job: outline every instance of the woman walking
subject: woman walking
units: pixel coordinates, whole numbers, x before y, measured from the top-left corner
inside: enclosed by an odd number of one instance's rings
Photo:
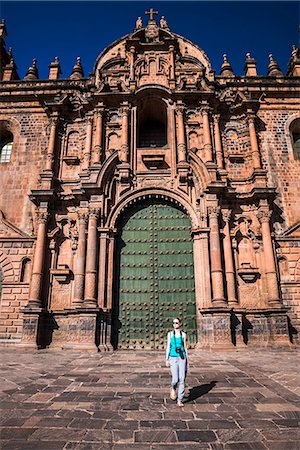
[[[173,331],[169,331],[167,335],[166,358],[166,366],[171,368],[172,378],[172,384],[170,392],[170,397],[173,401],[177,399],[177,406],[183,407],[184,405],[182,401],[184,397],[185,389],[185,380],[187,369],[187,357],[186,334],[185,332],[181,331],[182,322],[180,318],[173,318]],[[175,393],[178,387],[178,395]]]

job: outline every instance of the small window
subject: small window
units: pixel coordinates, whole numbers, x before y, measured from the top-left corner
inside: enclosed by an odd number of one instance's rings
[[[293,148],[294,157],[296,160],[300,160],[300,118],[293,121],[290,126],[290,131]]]
[[[13,136],[10,132],[6,131],[2,131],[4,132],[1,132],[1,138],[0,157],[0,163],[6,163],[10,162],[11,155],[13,143]]]
[[[21,270],[20,282],[29,283],[30,279],[31,267],[31,261],[29,258],[25,258],[24,260],[23,258]]]

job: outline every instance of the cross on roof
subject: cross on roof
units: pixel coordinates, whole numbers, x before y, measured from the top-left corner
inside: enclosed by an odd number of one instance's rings
[[[145,11],[145,14],[149,15],[150,20],[153,20],[153,16],[154,14],[158,15],[158,11],[154,11],[153,8],[150,8],[150,11]]]

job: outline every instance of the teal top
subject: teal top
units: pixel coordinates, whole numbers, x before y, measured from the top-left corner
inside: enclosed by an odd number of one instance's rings
[[[169,356],[173,357],[177,357],[180,355],[176,352],[176,348],[178,347],[181,347],[184,354],[184,356],[186,356],[184,348],[184,341],[182,336],[176,337],[175,338],[174,333],[172,333],[170,341],[170,349],[168,357]]]

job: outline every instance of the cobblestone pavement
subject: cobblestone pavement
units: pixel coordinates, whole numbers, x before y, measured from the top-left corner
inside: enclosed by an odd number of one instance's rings
[[[169,399],[170,372],[164,365],[164,353],[131,352],[97,353],[93,354],[43,351],[31,352],[9,349],[1,349],[1,449],[74,450],[132,450],[202,449],[219,450],[300,450],[300,433],[299,422],[300,414],[299,351],[253,351],[226,353],[190,352],[191,365],[187,379],[187,394],[185,406],[181,409]]]

